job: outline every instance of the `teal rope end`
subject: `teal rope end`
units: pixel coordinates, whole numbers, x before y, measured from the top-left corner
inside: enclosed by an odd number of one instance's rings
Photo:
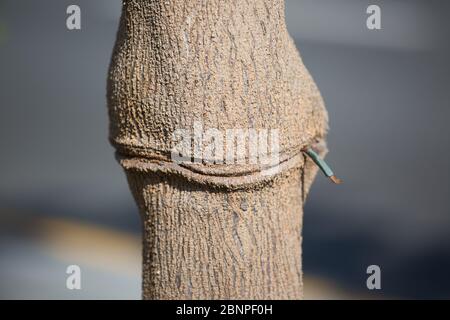
[[[313,161],[330,180],[336,184],[341,184],[342,180],[336,177],[333,172],[332,170],[322,158],[310,147],[307,148],[303,150],[303,152],[310,157]]]

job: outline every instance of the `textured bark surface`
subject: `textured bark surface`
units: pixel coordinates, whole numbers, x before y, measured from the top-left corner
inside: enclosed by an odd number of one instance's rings
[[[310,160],[306,160],[301,151],[305,146],[315,145],[323,155],[326,150],[322,142],[327,128],[327,117],[319,91],[303,64],[285,25],[283,1],[279,0],[227,1],[214,0],[204,1],[171,0],[137,1],[125,1],[108,80],[108,104],[111,123],[110,138],[118,153],[118,159],[125,169],[131,189],[141,212],[144,228],[143,297],[149,299],[297,299],[302,297],[301,234],[303,203],[316,171]],[[245,160],[235,164],[214,164],[208,163],[178,164],[171,161],[170,153],[174,145],[172,133],[179,128],[192,128],[195,121],[200,121],[205,128],[216,128],[222,131],[234,128],[279,129],[280,169],[276,175],[262,175],[263,166]]]

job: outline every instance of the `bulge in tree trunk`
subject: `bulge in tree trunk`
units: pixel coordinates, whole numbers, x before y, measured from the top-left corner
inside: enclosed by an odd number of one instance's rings
[[[110,139],[117,151],[117,158],[125,170],[130,187],[141,214],[143,225],[143,299],[301,299],[303,294],[301,252],[301,233],[304,201],[317,170],[313,163],[303,155],[302,149],[311,145],[323,156],[326,151],[324,140],[327,128],[327,117],[321,96],[286,29],[283,0],[222,1],[158,0],[148,1],[132,0],[123,2],[123,10],[108,78],[108,104],[110,120]],[[228,130],[238,129],[247,132],[276,132],[278,160],[271,174],[266,174],[267,164],[251,160],[249,134],[245,135],[243,156],[235,161],[212,162],[202,157],[181,163],[173,161],[174,133],[181,128],[192,135],[199,122],[204,131],[212,128],[226,139]],[[201,141],[199,150],[204,150],[210,141]]]

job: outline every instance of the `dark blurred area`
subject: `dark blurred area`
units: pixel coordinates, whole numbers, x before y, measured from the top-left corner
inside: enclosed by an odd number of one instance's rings
[[[442,0],[420,1],[411,0],[383,1],[347,0],[288,0],[286,4],[288,27],[325,100],[330,115],[329,152],[327,159],[345,183],[337,187],[319,174],[310,193],[305,210],[303,257],[307,298],[450,298],[450,200],[450,140],[448,95],[450,91],[450,51],[448,17],[450,2]],[[123,173],[108,142],[106,102],[106,76],[121,10],[121,0],[72,1],[52,0],[1,0],[0,8],[0,299],[19,299],[140,298],[140,220]],[[66,266],[77,263],[82,269],[82,290],[66,290]],[[382,29],[374,31],[366,28],[366,8],[371,4],[380,5],[382,12]],[[70,31],[66,28],[66,9],[72,3],[81,7],[82,30]],[[382,289],[369,291],[366,286],[366,268],[371,264],[380,265]]]

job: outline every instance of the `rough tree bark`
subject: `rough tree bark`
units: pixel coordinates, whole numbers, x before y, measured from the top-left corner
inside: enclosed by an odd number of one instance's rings
[[[327,115],[319,92],[303,63],[285,25],[284,4],[282,0],[171,0],[123,1],[123,10],[108,79],[108,103],[110,119],[110,140],[116,149],[119,161],[125,169],[130,187],[141,212],[143,224],[143,299],[299,299],[303,296],[301,251],[302,206],[317,169],[302,153],[303,147],[312,146],[323,155],[327,151],[323,141],[327,128]],[[191,163],[183,164],[171,162],[171,151],[174,145],[172,133],[179,128],[192,128],[195,121],[201,121],[204,128],[216,128],[220,131],[236,128],[279,129],[280,169],[277,174],[264,175],[262,165],[246,162],[231,164]]]

